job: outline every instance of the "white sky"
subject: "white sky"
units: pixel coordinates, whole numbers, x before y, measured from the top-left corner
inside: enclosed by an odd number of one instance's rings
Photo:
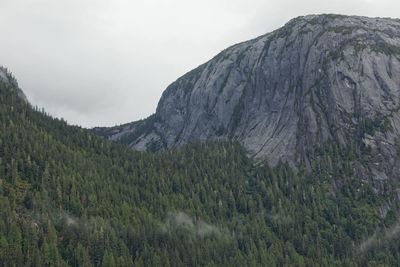
[[[136,120],[146,117],[154,112],[158,101],[165,88],[180,76],[208,60],[228,46],[269,32],[281,26],[293,17],[310,14],[331,13],[380,17],[400,17],[400,0],[338,0],[334,1],[312,0],[295,1],[281,0],[129,0],[0,0],[0,65],[6,66],[13,72],[32,104],[45,108],[47,112],[55,116],[64,118],[69,122],[87,127],[100,126],[108,126]]]

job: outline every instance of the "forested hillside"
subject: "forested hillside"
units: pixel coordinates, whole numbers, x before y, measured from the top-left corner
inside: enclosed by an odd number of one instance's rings
[[[389,180],[377,184],[361,173],[363,164],[371,159],[369,149],[359,140],[345,148],[331,142],[315,150],[311,173],[299,167],[296,171],[281,163],[274,168],[255,165],[238,143],[208,143],[187,145],[177,149],[155,154],[135,151],[95,136],[83,128],[69,126],[62,120],[54,119],[29,105],[10,84],[0,81],[0,266],[368,266],[395,266],[400,262],[397,185]]]

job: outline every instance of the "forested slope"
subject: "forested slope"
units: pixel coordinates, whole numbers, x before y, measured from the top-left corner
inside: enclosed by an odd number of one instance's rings
[[[311,173],[300,168],[294,171],[282,163],[273,168],[255,165],[238,143],[208,143],[188,145],[178,149],[154,154],[135,151],[95,136],[84,129],[67,125],[64,121],[55,119],[33,108],[22,98],[11,84],[0,81],[0,266],[367,266],[395,266],[400,260],[398,235],[399,227],[397,216],[398,204],[397,185],[389,180],[377,185],[358,172],[370,159],[369,150],[359,141],[345,148],[331,142],[316,150]]]

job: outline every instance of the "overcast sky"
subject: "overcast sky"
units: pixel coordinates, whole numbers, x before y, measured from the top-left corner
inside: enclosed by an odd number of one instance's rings
[[[144,118],[153,113],[164,89],[177,78],[193,68],[203,63],[228,46],[269,32],[281,26],[293,17],[309,14],[329,13],[352,14],[378,17],[400,17],[400,0],[337,0],[333,1],[309,0],[300,1],[278,0],[63,0],[0,0],[0,64],[9,68],[14,74],[32,104],[45,108],[47,112],[55,116],[65,118],[68,122],[86,127],[101,126],[109,126]]]

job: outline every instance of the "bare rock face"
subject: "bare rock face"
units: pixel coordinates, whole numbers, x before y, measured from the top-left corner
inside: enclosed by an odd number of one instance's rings
[[[278,30],[252,40],[235,45],[223,51],[208,62],[186,74],[170,85],[162,95],[155,114],[145,120],[109,128],[96,128],[92,131],[114,140],[119,140],[138,150],[155,150],[166,149],[193,142],[211,140],[237,140],[248,150],[249,154],[258,160],[274,165],[280,160],[288,162],[292,165],[309,162],[315,148],[327,141],[339,142],[344,145],[357,138],[387,158],[396,154],[396,143],[400,133],[400,21],[392,19],[340,16],[336,15],[312,15],[294,19]],[[376,175],[385,178],[377,168]],[[359,131],[369,126],[371,131]]]

